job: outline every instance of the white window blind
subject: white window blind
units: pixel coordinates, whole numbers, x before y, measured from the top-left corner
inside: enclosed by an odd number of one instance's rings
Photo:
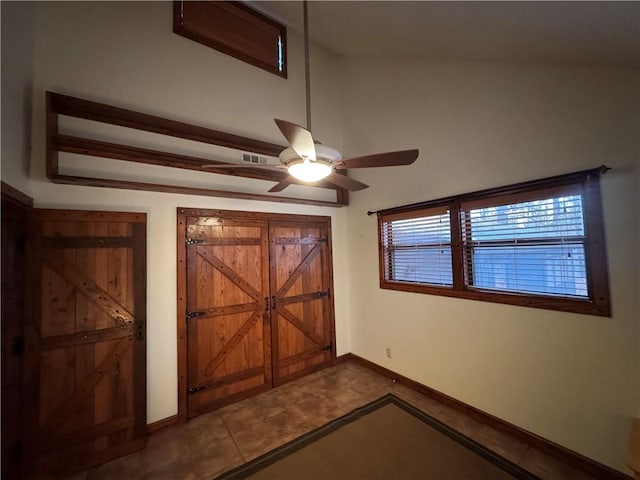
[[[387,279],[402,282],[412,282],[436,285],[449,286],[453,284],[452,265],[450,217],[448,210],[437,209],[431,212],[422,213],[414,218],[407,218],[391,219],[383,223],[383,240],[385,247],[385,263],[387,267]]]
[[[558,195],[531,201],[501,204],[479,208],[469,208],[461,205],[465,276],[469,287],[510,292],[551,295],[582,298],[588,298],[587,277],[585,258],[585,231],[582,194],[570,195]]]

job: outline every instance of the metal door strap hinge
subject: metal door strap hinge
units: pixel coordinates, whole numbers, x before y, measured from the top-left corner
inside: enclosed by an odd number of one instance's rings
[[[209,386],[205,385],[199,385],[201,386],[192,387],[188,389],[188,393],[191,394],[193,394],[203,390],[207,388]]]
[[[185,244],[188,245],[201,244],[205,242],[205,240],[200,239],[196,239],[187,237],[186,239],[185,237]]]
[[[142,340],[144,339],[145,327],[145,323],[143,322],[134,322],[134,324],[135,336],[136,340]]]
[[[203,311],[195,311],[193,312],[187,312],[185,315],[186,320],[189,320],[193,318],[202,316],[206,313]]]
[[[323,291],[315,293],[315,298],[321,298],[330,296],[330,289],[325,290],[327,291]]]
[[[320,350],[322,351],[326,351],[333,352],[333,345],[334,344],[330,343],[329,344],[322,347],[321,348]]]

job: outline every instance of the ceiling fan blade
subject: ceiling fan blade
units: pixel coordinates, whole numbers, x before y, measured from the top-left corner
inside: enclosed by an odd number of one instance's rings
[[[417,159],[419,152],[416,148],[412,150],[398,151],[369,155],[343,160],[334,164],[335,168],[340,169],[360,168],[379,167],[391,166],[408,165],[412,163]]]
[[[334,172],[327,177],[326,176],[326,180],[340,187],[350,191],[357,191],[362,190],[369,187],[369,186],[363,183],[340,174]]]
[[[296,124],[284,120],[274,119],[274,120],[278,127],[293,149],[300,157],[306,157],[313,161],[316,161],[316,153],[314,145],[314,141],[311,132],[304,128]]]
[[[283,190],[291,184],[294,183],[295,179],[291,176],[285,178],[285,179],[278,183],[270,189],[269,188],[268,192],[279,192]]]
[[[199,166],[204,169],[224,169],[247,168],[275,169],[280,170],[287,168],[283,165],[251,164],[203,164]]]

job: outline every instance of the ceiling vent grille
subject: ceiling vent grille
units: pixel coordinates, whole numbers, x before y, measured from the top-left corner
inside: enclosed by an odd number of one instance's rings
[[[245,163],[263,165],[267,163],[267,159],[266,157],[255,154],[247,153],[243,152],[242,155],[242,162]]]

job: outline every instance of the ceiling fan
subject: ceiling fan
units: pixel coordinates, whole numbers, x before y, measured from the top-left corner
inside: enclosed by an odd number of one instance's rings
[[[342,159],[342,155],[335,149],[315,141],[311,133],[309,51],[307,0],[303,0],[306,99],[307,129],[294,123],[279,119],[274,120],[283,135],[291,146],[280,153],[279,157],[281,164],[272,166],[251,164],[247,165],[202,165],[203,168],[236,168],[240,167],[255,168],[270,168],[287,169],[289,176],[271,188],[268,192],[278,192],[283,190],[292,183],[301,183],[312,185],[320,180],[324,180],[341,188],[351,191],[356,191],[368,188],[368,185],[336,172],[336,170],[407,165],[411,164],[417,159],[419,151],[415,149],[381,153],[346,159]]]

